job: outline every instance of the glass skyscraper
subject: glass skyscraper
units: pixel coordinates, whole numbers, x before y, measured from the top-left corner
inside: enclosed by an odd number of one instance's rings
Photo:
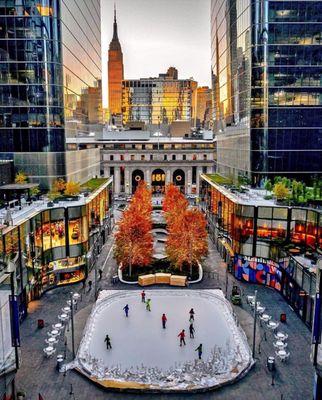
[[[0,158],[14,159],[16,169],[24,171],[33,179],[44,183],[61,176],[66,176],[66,166],[68,162],[65,150],[65,137],[75,135],[77,125],[88,121],[88,116],[82,114],[83,109],[78,106],[82,93],[92,87],[97,86],[96,82],[101,78],[101,59],[100,0],[0,0]]]
[[[284,175],[309,181],[312,176],[322,172],[322,46],[322,1],[224,0],[212,0],[211,9],[213,108],[214,127],[217,139],[217,171],[225,175],[248,175],[256,185],[265,177]]]
[[[122,104],[123,122],[126,123],[133,121],[142,121],[148,124],[169,124],[176,120],[190,121],[194,118],[196,105],[197,83],[191,79],[178,79],[178,71],[171,66],[166,74],[159,74],[159,77],[151,78],[143,78],[136,80],[124,80],[122,90]]]

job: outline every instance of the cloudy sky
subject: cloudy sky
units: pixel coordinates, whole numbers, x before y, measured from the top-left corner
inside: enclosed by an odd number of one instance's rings
[[[157,76],[160,72],[165,72],[169,66],[175,66],[179,72],[179,78],[188,78],[193,77],[201,85],[210,85],[210,0],[115,0],[117,9],[118,31],[123,53],[125,74],[125,79]],[[107,60],[108,46],[112,37],[113,27],[113,14],[114,0],[102,0],[102,19],[103,87],[107,89]],[[107,105],[107,91],[105,90],[103,101],[105,106]]]

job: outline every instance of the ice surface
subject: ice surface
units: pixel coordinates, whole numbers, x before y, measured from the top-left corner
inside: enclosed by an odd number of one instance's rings
[[[147,311],[141,300],[140,291],[102,291],[100,297],[88,321],[75,363],[88,374],[100,379],[130,380],[147,383],[154,387],[160,386],[173,388],[178,386],[183,387],[193,384],[199,387],[212,386],[236,377],[251,365],[252,361],[249,348],[244,333],[236,325],[229,305],[220,290],[146,290],[146,298],[151,298],[152,312]],[[195,339],[189,339],[189,311],[193,307],[195,312]],[[186,329],[186,346],[180,347],[178,335],[182,329]],[[203,346],[203,361],[198,361],[195,349],[201,342]],[[107,351],[104,339],[107,333],[111,339],[112,349]],[[161,319],[162,313],[166,314],[168,320],[166,329],[162,329]],[[128,303],[130,308],[129,317],[125,317],[123,308]]]

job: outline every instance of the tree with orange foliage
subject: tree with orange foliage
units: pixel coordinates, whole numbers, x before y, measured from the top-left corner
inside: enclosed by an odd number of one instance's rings
[[[163,202],[163,207],[162,207],[168,225],[170,225],[172,220],[174,220],[178,215],[186,210],[189,204],[188,200],[185,197],[180,191],[178,187],[171,183],[171,184],[167,185],[165,192],[165,196]]]
[[[144,181],[137,189],[133,197],[127,210],[123,213],[123,217],[118,224],[118,229],[115,236],[114,256],[118,263],[122,265],[123,269],[128,267],[129,271],[129,276],[131,276],[133,266],[146,266],[150,264],[152,260],[153,246],[152,225],[151,210],[152,212],[151,195]]]
[[[185,265],[190,266],[190,276],[192,276],[192,272],[193,266],[200,262],[201,258],[206,256],[208,251],[208,247],[206,225],[206,221],[202,212],[195,208],[191,209],[186,209],[185,211],[174,216],[172,221],[168,228],[169,233],[166,245],[166,250],[169,261],[181,271]]]

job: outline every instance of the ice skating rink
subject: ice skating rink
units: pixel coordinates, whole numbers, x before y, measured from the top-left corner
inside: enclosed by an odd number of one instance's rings
[[[215,301],[211,301],[207,298],[199,295],[197,291],[188,290],[187,295],[176,295],[174,291],[168,290],[166,294],[162,291],[146,289],[146,298],[151,298],[151,312],[146,311],[145,304],[141,302],[140,291],[127,292],[126,297],[122,296],[116,297],[103,308],[94,316],[93,327],[88,345],[88,351],[91,356],[104,361],[105,367],[109,368],[118,365],[123,369],[139,366],[156,367],[167,370],[178,363],[182,363],[199,358],[195,350],[199,344],[203,343],[203,359],[207,360],[214,346],[225,347],[227,342],[234,346],[234,342],[229,325],[221,307],[217,306]],[[189,311],[193,307],[195,312],[195,339],[189,339]],[[179,347],[179,340],[177,336],[182,329],[186,329],[186,346]],[[104,340],[107,333],[111,338],[112,350],[107,350]],[[162,329],[161,317],[164,312],[168,319],[166,329]],[[129,303],[129,317],[126,319],[123,307]]]

